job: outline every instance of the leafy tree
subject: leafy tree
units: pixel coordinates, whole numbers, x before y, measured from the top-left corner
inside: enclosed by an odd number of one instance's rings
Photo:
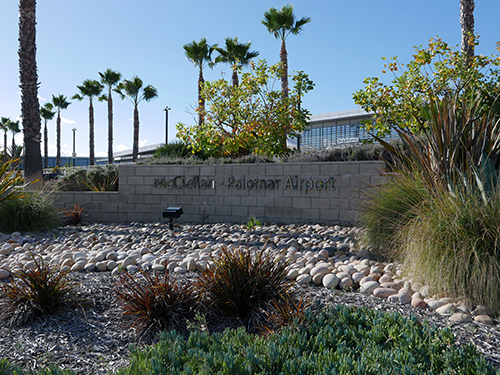
[[[460,12],[461,34],[461,52],[471,57],[474,55],[474,9],[475,7],[474,0],[460,0]]]
[[[113,164],[113,110],[112,91],[116,88],[119,83],[121,79],[121,73],[108,69],[103,73],[99,72],[101,79],[101,83],[106,87],[108,91],[108,95],[103,95],[98,99],[101,101],[107,101],[108,109],[108,164]]]
[[[72,98],[80,101],[86,97],[89,101],[89,161],[90,165],[95,165],[95,156],[94,151],[95,147],[94,136],[94,116],[93,99],[99,96],[104,88],[104,87],[99,81],[87,79],[83,83],[83,84],[76,87],[79,89],[80,93],[75,94]]]
[[[44,168],[48,168],[48,132],[47,123],[48,121],[53,119],[56,112],[52,110],[54,108],[52,104],[52,103],[48,102],[44,106],[40,108],[40,114],[41,116],[44,120]]]
[[[187,59],[192,62],[195,66],[199,68],[198,89],[198,98],[197,109],[198,107],[202,110],[197,110],[199,114],[199,125],[201,126],[203,123],[203,114],[205,106],[205,101],[201,94],[202,87],[204,82],[203,71],[203,67],[208,64],[209,67],[213,67],[214,63],[211,56],[213,52],[217,48],[217,44],[213,45],[208,45],[206,38],[202,38],[199,42],[194,41],[183,46]]]
[[[64,95],[60,94],[57,96],[52,95],[52,101],[53,107],[55,107],[57,112],[56,129],[56,147],[57,151],[56,156],[56,165],[60,168],[61,160],[61,121],[60,114],[62,110],[66,109],[72,103],[67,101],[67,99]]]
[[[139,118],[138,105],[142,100],[149,101],[158,96],[156,88],[151,85],[143,87],[143,81],[139,77],[135,76],[130,80],[125,80],[119,84],[117,88],[114,91],[118,93],[122,100],[127,97],[134,105],[134,128],[133,151],[133,162],[137,161],[138,156],[139,134]]]
[[[239,156],[248,154],[252,152],[265,155],[280,155],[287,152],[286,144],[282,142],[285,133],[294,136],[307,126],[308,111],[300,108],[301,96],[313,87],[306,74],[296,79],[297,83],[288,98],[283,98],[281,90],[274,90],[274,84],[281,79],[283,72],[281,64],[268,66],[264,60],[257,64],[251,63],[251,72],[243,73],[240,85],[236,87],[223,79],[205,83],[202,88],[202,95],[208,104],[205,121],[201,126],[190,126],[180,123],[176,125],[178,132],[176,136],[189,145],[193,153],[201,151],[210,156]],[[242,71],[240,66],[238,72]]]
[[[18,53],[19,59],[20,83],[21,93],[21,113],[23,121],[23,127],[25,154],[24,161],[24,172],[26,181],[29,182],[42,179],[42,160],[40,146],[41,139],[40,130],[41,126],[40,119],[38,95],[38,82],[36,58],[36,0],[19,0],[19,49]]]
[[[233,72],[232,77],[233,85],[238,87],[239,81],[237,71],[237,66],[247,66],[251,60],[259,55],[259,52],[255,51],[249,51],[251,45],[251,41],[245,44],[238,42],[238,37],[233,38],[225,38],[225,48],[217,48],[218,53],[220,54],[215,60],[216,63],[222,62],[223,63],[229,63],[232,67]]]
[[[280,59],[283,65],[283,74],[281,78],[281,83],[282,93],[285,98],[288,94],[288,63],[286,45],[286,39],[289,34],[297,35],[301,33],[303,26],[311,21],[311,18],[307,17],[303,17],[299,20],[296,20],[293,10],[294,10],[293,5],[285,5],[281,10],[279,10],[273,7],[264,13],[264,20],[262,20],[262,24],[264,24],[268,30],[277,40],[281,41]]]
[[[427,117],[420,110],[429,104],[429,98],[437,99],[445,97],[457,96],[465,99],[477,93],[482,95],[483,111],[491,110],[500,116],[500,104],[498,100],[500,93],[500,55],[486,56],[482,55],[470,57],[451,47],[440,39],[436,38],[429,41],[429,45],[425,48],[418,46],[414,47],[415,51],[414,60],[405,65],[398,62],[397,57],[390,58],[384,66],[383,75],[388,71],[394,74],[394,78],[389,85],[382,83],[378,77],[364,78],[365,87],[353,94],[354,102],[365,110],[374,113],[374,123],[368,121],[365,125],[368,131],[373,131],[382,136],[389,133],[391,126],[407,127],[415,132],[419,132]],[[496,48],[500,52],[500,43]],[[464,101],[458,99],[458,104]],[[473,43],[478,44],[477,38]]]

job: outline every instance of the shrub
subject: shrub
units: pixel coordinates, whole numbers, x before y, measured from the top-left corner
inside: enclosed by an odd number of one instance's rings
[[[23,195],[19,187],[23,182],[22,173],[14,167],[14,163],[18,160],[10,160],[3,162],[4,158],[2,153],[0,153],[0,205],[3,203],[13,199],[17,199]]]
[[[158,374],[164,373],[175,374],[294,374],[312,375],[321,374],[423,374],[475,374],[496,375],[495,369],[480,356],[471,344],[459,349],[455,344],[452,332],[448,329],[441,330],[419,322],[415,319],[406,319],[396,313],[386,314],[362,308],[356,309],[338,305],[315,314],[309,311],[305,325],[295,324],[285,328],[278,334],[260,337],[247,333],[243,328],[210,335],[206,332],[195,331],[187,340],[174,332],[163,334],[160,342],[147,350],[141,351],[137,349],[132,352],[130,366],[119,371],[120,375],[141,373]]]
[[[76,225],[81,223],[82,221],[83,216],[83,212],[85,208],[84,206],[80,206],[80,204],[74,204],[73,207],[68,207],[61,209],[57,208],[62,214],[65,220],[66,224],[71,225]]]
[[[16,199],[12,199],[0,205],[0,231],[4,232],[25,231],[23,232],[32,231],[51,230],[57,227],[61,224],[57,211],[53,204],[54,198],[52,194],[42,191],[25,192],[23,196]]]
[[[120,273],[120,281],[116,288],[116,292],[125,311],[124,314],[137,317],[135,322],[139,324],[141,329],[140,336],[144,336],[148,332],[159,330],[176,330],[183,334],[187,335],[186,320],[191,317],[196,302],[191,285],[179,285],[174,278],[166,271],[162,278],[157,272],[153,276],[147,272],[141,271],[138,276],[134,276],[126,272]]]
[[[192,155],[192,153],[188,147],[187,144],[179,140],[165,144],[157,148],[154,153],[154,158],[163,157],[174,157],[183,158]]]
[[[116,165],[106,165],[105,167],[97,166],[89,170],[83,169],[77,169],[68,175],[61,178],[57,185],[58,190],[63,191],[118,191],[119,178],[118,173],[118,169]]]
[[[259,325],[265,325],[265,316],[263,312],[272,308],[274,304],[287,303],[292,299],[291,292],[292,282],[286,278],[288,261],[283,253],[276,255],[263,249],[259,250],[253,250],[241,248],[233,249],[224,247],[219,258],[213,258],[214,264],[202,272],[196,286],[202,301],[202,305],[208,309],[209,314],[220,316],[236,318],[250,331],[255,331]]]
[[[23,324],[35,317],[44,314],[52,314],[72,301],[72,291],[78,285],[68,278],[69,271],[61,271],[59,268],[45,265],[42,259],[31,254],[35,263],[35,268],[24,271],[15,271],[11,272],[18,278],[14,278],[11,283],[0,283],[0,288],[5,296],[5,300],[2,305],[2,317],[8,321],[8,324],[15,326]]]

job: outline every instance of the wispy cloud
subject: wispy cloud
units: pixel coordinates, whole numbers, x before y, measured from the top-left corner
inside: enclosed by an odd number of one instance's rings
[[[61,116],[61,121],[66,124],[75,124],[77,123],[73,120],[70,120],[65,118]]]
[[[139,140],[139,147],[143,147],[148,145],[147,139],[143,140]]]
[[[114,150],[119,152],[128,150],[131,149],[123,144],[121,144],[116,146],[115,145]]]

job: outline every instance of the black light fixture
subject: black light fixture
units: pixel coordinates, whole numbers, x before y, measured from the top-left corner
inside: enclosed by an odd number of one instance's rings
[[[162,214],[163,218],[167,218],[170,219],[169,224],[169,229],[173,230],[173,219],[179,218],[183,213],[183,211],[182,207],[168,207],[168,208],[164,210]]]
[[[76,158],[75,141],[75,136],[77,129],[75,128],[72,129],[73,133],[73,151],[72,155],[73,161],[73,166],[75,169],[76,165]]]

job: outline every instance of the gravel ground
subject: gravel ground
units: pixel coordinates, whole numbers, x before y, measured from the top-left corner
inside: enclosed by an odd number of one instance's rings
[[[0,358],[5,358],[27,370],[34,370],[49,364],[54,364],[65,369],[70,369],[79,374],[107,374],[127,365],[131,344],[143,348],[149,343],[138,340],[138,331],[130,317],[124,316],[113,291],[117,279],[108,272],[83,273],[79,272],[71,274],[80,285],[76,290],[82,302],[74,308],[61,311],[55,315],[38,318],[20,328],[9,328],[4,322],[0,322]],[[481,325],[476,323],[452,324],[447,319],[427,309],[414,308],[409,305],[397,305],[376,297],[356,292],[346,292],[311,286],[297,287],[297,292],[307,295],[313,302],[320,300],[324,305],[341,304],[351,306],[364,306],[384,312],[396,311],[405,316],[414,315],[422,321],[426,320],[439,327],[449,327],[455,334],[457,345],[474,344],[482,355],[496,368],[500,370],[500,325],[492,326]],[[186,283],[192,282],[197,276],[193,271],[177,277],[179,281]]]

